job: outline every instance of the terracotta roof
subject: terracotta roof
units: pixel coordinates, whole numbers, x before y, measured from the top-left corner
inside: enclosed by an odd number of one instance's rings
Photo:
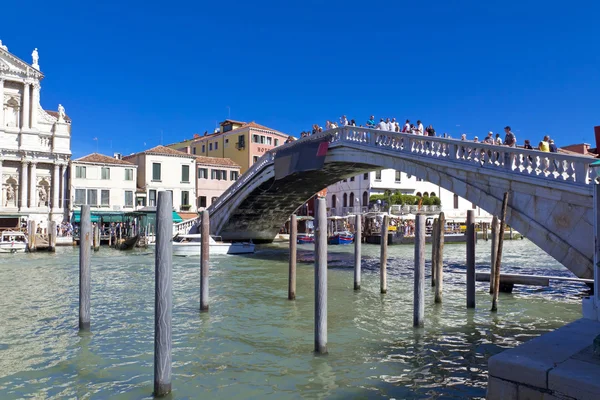
[[[582,153],[565,149],[561,148],[558,148],[558,153],[570,155],[585,156],[590,157],[597,158],[597,154],[587,151],[587,152],[582,154]]]
[[[234,161],[229,158],[208,157],[206,156],[197,156],[195,161],[199,164],[217,165],[222,166],[241,168],[240,165],[236,164]]]
[[[246,122],[233,120],[231,119],[227,119],[220,123],[220,125],[222,125],[226,123],[239,124],[243,125],[247,123]]]
[[[104,164],[109,164],[126,165],[133,166],[135,165],[127,161],[117,159],[113,157],[108,156],[97,153],[92,153],[92,154],[73,160],[76,162],[84,162]]]
[[[195,139],[193,139],[193,142],[201,141],[207,138],[221,135],[225,134],[229,135],[229,134],[238,132],[240,130],[248,128],[252,128],[270,131],[283,136],[288,136],[288,135],[274,129],[255,123],[254,121],[246,123],[240,127],[231,130],[226,132],[219,132],[205,135]]]
[[[56,111],[43,110],[46,112],[46,113],[58,119],[59,117],[59,113]],[[67,122],[71,122],[71,120],[69,116],[65,114],[65,121]]]
[[[196,156],[160,145],[148,150],[123,157],[127,159],[131,158],[138,154],[145,154],[166,155],[180,156],[184,157],[195,158]]]

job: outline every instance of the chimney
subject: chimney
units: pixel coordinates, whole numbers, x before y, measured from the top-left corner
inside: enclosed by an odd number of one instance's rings
[[[599,154],[600,144],[600,126],[595,126],[594,129],[595,138],[596,150],[596,154]]]
[[[121,160],[122,158],[122,157],[121,153],[114,153],[114,158],[118,160]]]

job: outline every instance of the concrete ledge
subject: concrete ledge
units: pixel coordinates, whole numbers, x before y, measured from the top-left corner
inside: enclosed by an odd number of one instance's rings
[[[600,332],[600,322],[588,319],[580,319],[554,331],[541,336],[513,349],[507,350],[489,359],[488,364],[489,374],[488,399],[546,399],[550,398],[575,399],[600,399],[600,360],[591,354],[591,345],[594,339]]]

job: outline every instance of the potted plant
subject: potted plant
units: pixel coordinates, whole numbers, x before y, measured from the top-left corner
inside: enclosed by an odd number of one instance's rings
[[[180,207],[181,211],[189,211],[191,209],[191,205],[187,204],[188,205],[181,205]]]

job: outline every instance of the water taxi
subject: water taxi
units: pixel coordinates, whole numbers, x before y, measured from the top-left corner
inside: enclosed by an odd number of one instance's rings
[[[21,232],[15,231],[3,231],[0,237],[0,253],[24,253],[27,248],[27,239],[25,234]]]

